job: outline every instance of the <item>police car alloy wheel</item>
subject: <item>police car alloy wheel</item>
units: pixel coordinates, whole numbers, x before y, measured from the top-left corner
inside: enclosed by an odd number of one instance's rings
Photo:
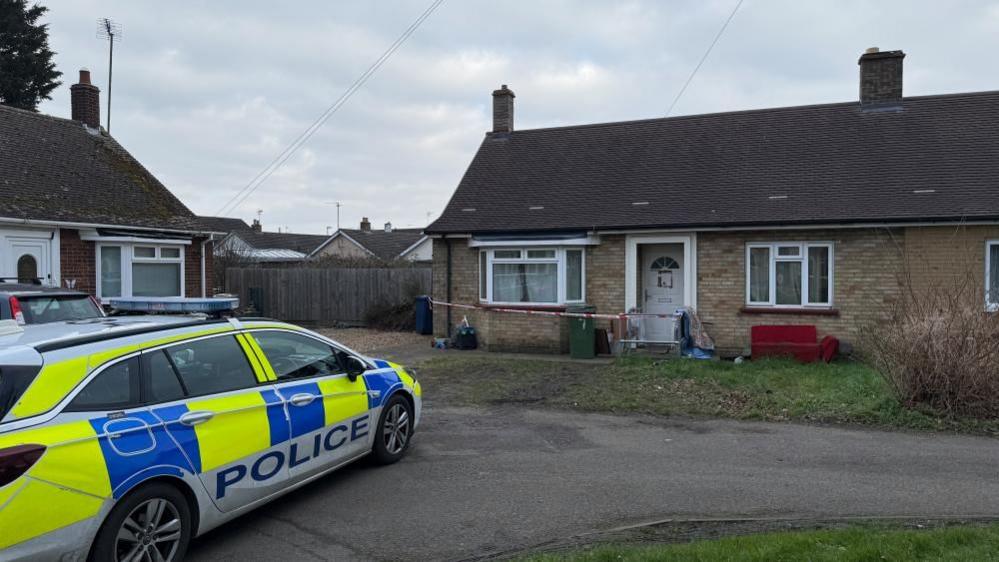
[[[150,561],[177,562],[182,559],[191,536],[191,521],[190,508],[184,496],[171,485],[155,483],[138,490],[132,495],[126,498],[112,510],[95,539],[92,562],[131,562]]]
[[[386,404],[381,415],[373,451],[373,455],[376,461],[382,464],[389,464],[398,461],[405,453],[409,445],[412,434],[412,409],[407,400],[399,395],[395,395]]]

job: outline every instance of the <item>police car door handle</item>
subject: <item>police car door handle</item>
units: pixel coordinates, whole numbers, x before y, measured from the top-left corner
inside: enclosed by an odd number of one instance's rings
[[[214,412],[208,411],[195,411],[193,412],[189,412],[183,415],[179,419],[179,423],[189,426],[194,426],[208,421],[214,417]]]
[[[299,393],[292,396],[289,400],[290,403],[295,406],[305,406],[310,404],[316,399],[316,395],[309,393]]]

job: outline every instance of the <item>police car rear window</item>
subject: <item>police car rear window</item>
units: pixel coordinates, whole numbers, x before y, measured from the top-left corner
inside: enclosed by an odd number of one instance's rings
[[[7,365],[9,366],[0,366],[0,420],[2,420],[13,407],[36,377],[41,368],[40,366]]]

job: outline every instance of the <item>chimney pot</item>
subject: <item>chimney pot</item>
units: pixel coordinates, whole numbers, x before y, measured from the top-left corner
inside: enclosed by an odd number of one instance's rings
[[[79,71],[80,82],[71,86],[71,115],[72,119],[83,123],[89,127],[96,129],[100,128],[100,106],[99,89],[91,83],[90,71],[84,68]]]
[[[857,62],[860,68],[860,101],[862,109],[896,109],[901,108],[903,97],[903,60],[905,55],[901,50],[889,51],[880,51],[876,46],[866,50]]]
[[[386,222],[384,225],[384,230],[386,233],[390,233],[393,231],[393,227],[391,222]]]
[[[508,88],[506,84],[502,84],[500,89],[493,91],[493,133],[511,133],[514,129],[514,101],[515,95],[513,91]]]
[[[360,223],[360,230],[366,232],[370,231],[371,229],[371,224],[368,218],[367,217],[363,217]]]
[[[253,219],[251,227],[254,232],[262,232],[262,225],[259,219]]]

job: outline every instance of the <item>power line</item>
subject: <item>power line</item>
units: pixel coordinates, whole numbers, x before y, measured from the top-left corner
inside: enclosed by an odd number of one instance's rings
[[[671,114],[675,106],[684,93],[694,77],[701,67],[711,52],[715,45],[719,40],[732,20],[742,4],[744,0],[739,0],[732,11],[721,27],[696,66],[670,105],[666,113],[667,118]]]
[[[445,0],[434,0],[392,44],[311,124],[301,133],[280,153],[255,175],[253,179],[222,206],[216,214],[220,216],[226,216],[231,213],[309,140],[350,98],[395,52]]]

